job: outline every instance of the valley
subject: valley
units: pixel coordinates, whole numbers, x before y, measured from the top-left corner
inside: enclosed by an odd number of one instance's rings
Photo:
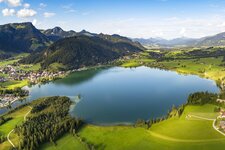
[[[23,47],[24,51],[14,51],[13,47],[0,46],[1,51],[4,55],[0,62],[0,96],[1,100],[0,119],[0,149],[6,150],[11,148],[24,149],[133,149],[204,149],[209,150],[214,148],[220,150],[225,146],[224,102],[225,96],[224,92],[225,86],[225,48],[219,45],[208,47],[176,47],[170,48],[142,46],[141,44],[130,39],[119,35],[96,34],[85,31],[78,32],[64,31],[58,27],[44,31],[36,29],[31,23],[11,24],[1,26],[4,40],[9,28],[15,36],[20,32],[37,37],[36,44],[30,44],[30,37],[19,39],[28,44]],[[15,45],[19,41],[12,39]]]

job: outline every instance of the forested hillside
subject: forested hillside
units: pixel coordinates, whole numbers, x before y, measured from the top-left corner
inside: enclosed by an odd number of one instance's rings
[[[63,65],[67,69],[77,68],[105,63],[116,59],[122,56],[136,52],[140,52],[144,49],[141,45],[137,43],[133,43],[133,42],[124,38],[122,40],[120,37],[112,36],[105,36],[99,36],[91,37],[85,36],[80,36],[63,39],[58,41],[53,44],[48,48],[41,52],[35,53],[26,58],[21,61],[21,63],[41,63],[42,68],[47,68],[51,65],[57,63]],[[110,39],[107,37],[111,37]]]

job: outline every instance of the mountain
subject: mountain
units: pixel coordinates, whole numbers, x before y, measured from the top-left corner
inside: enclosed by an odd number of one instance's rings
[[[198,44],[199,39],[195,39],[191,38],[190,38],[183,37],[179,38],[168,40],[160,38],[151,38],[147,39],[139,38],[133,39],[133,41],[137,41],[141,43],[142,45],[151,46],[169,47],[182,46],[191,46],[196,44],[197,42]]]
[[[201,39],[202,40],[195,45],[197,46],[203,46],[207,47],[216,46],[225,46],[225,32],[221,33],[220,33],[213,36],[206,37]]]
[[[135,52],[135,50],[133,51],[133,47],[136,47],[140,49],[144,49],[144,47],[138,42],[133,41],[130,39],[126,37],[121,36],[117,34],[110,35],[104,34],[100,33],[102,34],[96,35],[96,36],[105,40],[111,41],[113,43],[118,43],[122,44],[127,47],[127,51],[133,52]]]
[[[77,34],[76,32],[71,30],[72,31],[65,31],[61,28],[60,27],[56,27],[52,29],[43,30],[42,33],[46,35],[50,40],[55,41],[56,41],[63,38],[75,36]]]
[[[64,31],[63,29],[59,27],[56,27],[52,29],[42,30],[42,33],[46,35],[50,40],[54,42],[60,39],[67,38],[67,37],[80,36],[97,36],[98,34],[87,32],[89,31],[83,30],[80,32],[76,32],[72,30],[68,31]]]
[[[48,37],[43,34],[37,29],[32,25],[33,24],[28,22],[26,23],[17,23],[2,25],[0,25],[0,51],[12,53],[29,52],[31,52],[43,49],[44,48],[50,44],[50,39],[49,41]]]
[[[141,52],[144,48],[138,43],[134,43],[129,39],[115,35],[113,36],[101,34],[97,36],[78,36],[66,38],[57,41],[46,49],[41,52],[35,53],[22,60],[21,63],[41,63],[43,69],[48,68],[54,65],[58,65],[62,66],[67,69],[71,69],[94,65],[106,63],[110,61],[114,60],[122,56],[136,52]]]
[[[201,47],[210,47],[221,46],[225,46],[225,32],[211,36],[205,37],[204,37],[197,39],[183,37],[170,40],[163,39],[159,38],[151,38],[147,39],[139,38],[133,39],[133,41],[137,41],[144,45],[149,46],[154,46],[167,47],[184,46]]]

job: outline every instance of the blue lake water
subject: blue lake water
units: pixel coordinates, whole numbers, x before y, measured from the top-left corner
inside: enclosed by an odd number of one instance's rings
[[[94,69],[80,72],[76,72],[63,79],[58,80],[41,86],[36,85],[30,88],[30,95],[27,101],[46,96],[53,96],[57,95],[61,96],[63,95],[73,97],[80,94],[81,100],[73,107],[71,107],[70,113],[75,116],[80,117],[90,123],[99,124],[113,124],[132,123],[139,119],[146,119],[160,117],[166,115],[169,109],[174,105],[178,106],[185,103],[189,94],[195,92],[199,91],[220,92],[214,81],[206,79],[204,79],[194,75],[181,75],[175,72],[156,69],[146,67],[130,68],[112,67],[114,68]]]

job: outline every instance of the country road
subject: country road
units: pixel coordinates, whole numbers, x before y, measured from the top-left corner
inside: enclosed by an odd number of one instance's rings
[[[8,142],[12,145],[13,148],[15,148],[15,146],[11,140],[10,139],[10,135],[13,131],[14,133],[14,129],[12,130],[8,133],[7,138]],[[24,115],[24,121],[26,121],[26,118],[31,111],[32,109],[33,108],[29,106],[30,110]]]
[[[192,117],[205,120],[213,121],[213,124],[212,125],[215,130],[224,136],[225,136],[225,133],[224,133],[218,129],[215,125],[216,121],[216,119],[214,119],[206,118],[194,115],[190,115],[188,116]]]

